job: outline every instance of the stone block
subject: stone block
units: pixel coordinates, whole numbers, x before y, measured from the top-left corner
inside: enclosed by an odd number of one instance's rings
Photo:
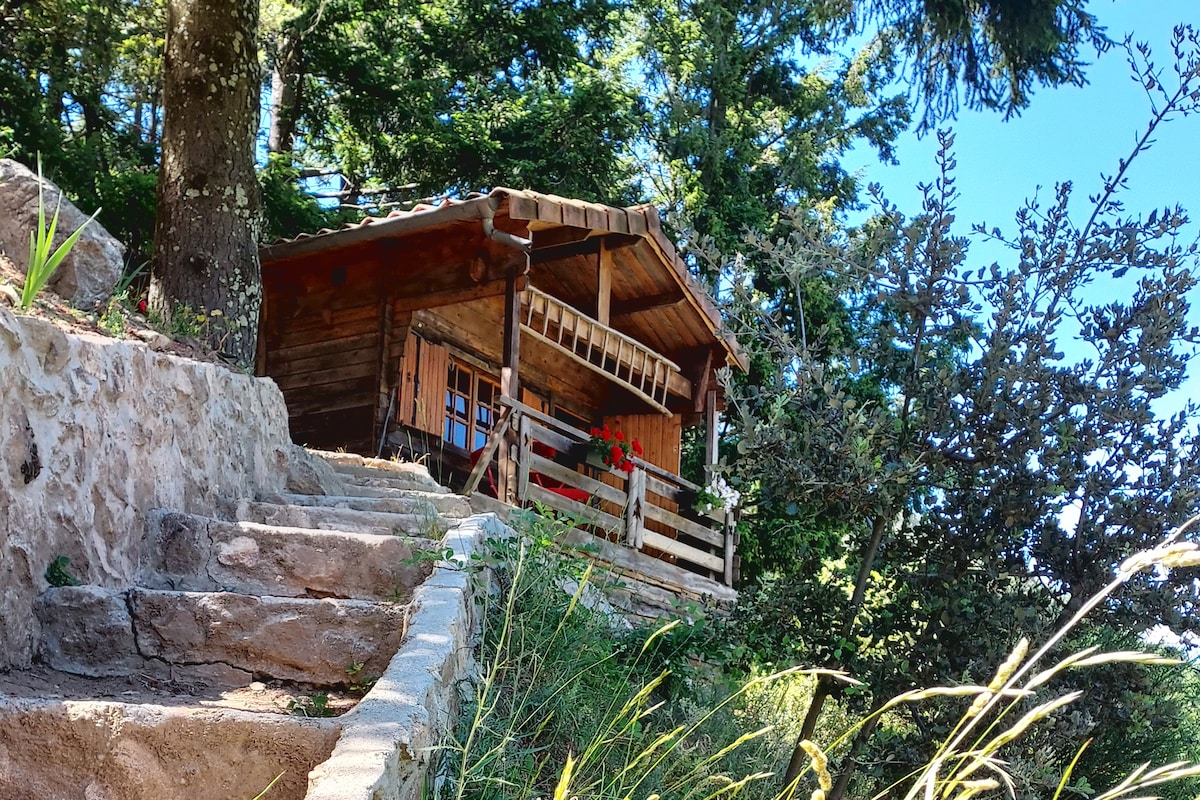
[[[97,586],[52,587],[43,593],[35,606],[37,618],[41,625],[40,659],[47,665],[64,672],[94,677],[130,674],[140,668],[143,662],[138,653],[132,622],[124,594]]]
[[[399,605],[350,600],[320,600],[249,596],[225,593],[207,594],[134,589],[130,593],[130,604],[139,646],[146,657],[187,664],[222,663],[257,676],[327,686],[346,684],[348,667],[362,662],[363,675],[381,674],[404,637],[405,609]]]

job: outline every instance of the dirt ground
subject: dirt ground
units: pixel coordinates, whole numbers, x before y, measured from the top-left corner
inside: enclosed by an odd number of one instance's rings
[[[339,716],[354,707],[361,697],[353,693],[332,691],[279,682],[258,682],[236,689],[215,688],[204,684],[165,680],[146,674],[100,678],[91,678],[58,672],[36,665],[31,669],[0,672],[0,704],[6,695],[18,698],[35,697],[44,700],[106,700],[134,704],[149,704],[170,707],[195,707],[228,708],[262,713],[302,715]],[[328,701],[323,704],[324,714],[314,707],[313,695],[325,696]]]
[[[47,320],[66,331],[115,338],[99,324],[105,308],[76,309],[50,290],[42,289],[30,309],[19,313]],[[209,363],[228,364],[198,341],[172,339],[153,329],[144,315],[132,310],[126,310],[126,325],[122,338],[147,343],[153,349],[179,356]],[[0,253],[0,288],[11,287],[18,298],[25,276],[5,254]],[[5,291],[0,291],[0,305],[12,308],[15,304]]]

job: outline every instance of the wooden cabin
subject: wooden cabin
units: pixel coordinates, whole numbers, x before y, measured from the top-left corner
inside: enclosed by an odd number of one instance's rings
[[[705,425],[708,464],[716,463],[716,415],[723,398],[714,372],[727,364],[745,369],[745,357],[723,328],[715,304],[692,280],[650,206],[618,208],[524,191],[497,190],[275,243],[261,250],[264,295],[256,371],[277,381],[287,400],[293,439],[307,446],[427,459],[436,478],[466,494],[489,495],[511,506],[539,503],[580,516],[597,534],[730,585],[736,569],[732,518],[722,512],[701,515],[692,509],[698,486],[680,477],[681,434],[685,426]],[[590,430],[604,426],[638,443],[643,454],[619,472],[597,461]]]

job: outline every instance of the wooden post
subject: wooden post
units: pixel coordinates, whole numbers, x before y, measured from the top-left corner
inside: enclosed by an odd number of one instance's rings
[[[523,505],[527,498],[530,476],[530,458],[532,451],[532,423],[528,416],[521,414],[518,418],[518,437],[519,441],[517,454],[518,470],[517,490],[516,495],[517,505]]]
[[[598,261],[597,308],[596,319],[603,325],[609,325],[610,320],[611,298],[612,263],[612,254],[603,238],[601,238],[597,257]]]
[[[393,392],[395,376],[391,373],[392,352],[394,333],[394,298],[390,293],[380,300],[378,327],[379,343],[376,370],[377,396],[375,406],[375,416],[372,434],[373,441],[379,442],[377,456],[381,455],[382,449],[395,399]]]
[[[522,276],[518,270],[514,270],[506,276],[503,336],[503,360],[500,384],[501,396],[515,400],[519,400],[519,355],[520,333],[520,307],[519,288]]]
[[[624,545],[640,550],[643,544],[643,535],[645,522],[646,484],[646,472],[641,468],[636,466],[632,473],[628,474],[626,482],[625,530]]]
[[[705,447],[705,463],[706,480],[711,478],[710,472],[712,466],[716,465],[719,459],[719,442],[717,432],[717,393],[715,389],[711,389],[706,392],[704,414],[706,436]]]
[[[503,360],[500,379],[500,397],[515,401],[519,400],[520,287],[523,272],[517,269],[510,272],[506,277],[503,335]],[[497,494],[499,499],[510,505],[516,505],[518,501],[517,461],[519,444],[517,435],[511,426],[506,430],[499,453]]]
[[[735,514],[726,510],[725,516],[724,533],[724,583],[728,586],[732,586],[735,579],[735,567],[734,563],[736,543],[735,524]]]

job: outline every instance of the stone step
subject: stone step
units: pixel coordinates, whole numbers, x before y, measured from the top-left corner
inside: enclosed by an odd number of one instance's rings
[[[356,600],[259,597],[229,593],[204,593],[134,589],[122,591],[95,586],[51,587],[40,596],[35,609],[42,630],[39,657],[52,670],[96,677],[136,673],[161,674],[165,667],[174,679],[185,676],[218,685],[243,686],[254,679],[295,681],[319,687],[346,685],[350,680],[347,670],[358,666],[358,675],[380,675],[405,637],[407,606]]]
[[[359,479],[350,479],[343,483],[341,494],[344,496],[366,498],[386,498],[401,497],[406,493],[412,491],[425,491],[424,489],[414,486],[406,486],[399,488],[387,486],[362,485],[352,482]]]
[[[396,480],[407,481],[422,484],[421,488],[431,491],[448,492],[430,474],[428,470],[423,464],[412,462],[401,462],[365,457],[350,453],[339,453],[324,451],[309,451],[326,460],[340,475],[370,478],[382,475]]]
[[[413,491],[402,491],[387,497],[371,497],[308,495],[285,493],[261,495],[259,501],[281,505],[293,505],[305,507],[337,508],[398,514],[409,514],[430,517],[442,516],[452,519],[464,519],[472,513],[467,498],[453,494],[442,494]]]
[[[370,468],[335,467],[335,472],[347,486],[366,488],[427,491],[446,495],[450,491],[439,484],[426,473],[418,474],[397,473]]]
[[[432,561],[419,556],[437,549],[433,540],[355,532],[320,530],[243,521],[229,522],[172,512],[157,512],[149,520],[138,584],[144,588],[196,592],[235,592],[261,596],[359,599],[407,602],[416,586],[432,571]]]
[[[364,511],[347,508],[297,505],[243,500],[225,511],[236,520],[277,526],[405,537],[426,541],[433,537],[440,538],[454,522],[439,515]]]

